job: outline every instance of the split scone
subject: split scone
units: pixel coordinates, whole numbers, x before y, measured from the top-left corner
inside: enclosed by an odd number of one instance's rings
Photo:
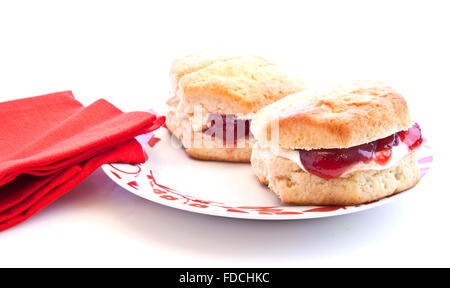
[[[250,125],[254,113],[263,107],[276,101],[290,94],[304,90],[304,83],[297,78],[288,75],[275,65],[260,57],[235,54],[225,54],[217,50],[208,50],[200,53],[187,56],[174,61],[171,68],[171,96],[167,103],[169,107],[166,119],[166,125],[173,135],[178,138],[189,155],[199,159],[238,162],[250,162],[251,150],[254,140],[250,132]]]
[[[257,141],[253,148],[251,163],[259,181],[265,184],[285,203],[304,205],[352,205],[373,201],[410,188],[420,181],[420,173],[414,151],[422,144],[421,130],[417,123],[412,123],[406,101],[398,92],[378,81],[355,81],[345,85],[329,87],[320,91],[306,91],[288,96],[264,108],[255,115],[250,129]]]

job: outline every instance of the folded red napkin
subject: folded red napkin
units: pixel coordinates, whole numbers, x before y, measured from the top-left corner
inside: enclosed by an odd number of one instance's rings
[[[155,130],[164,124],[165,118],[156,116],[147,112],[136,112],[124,113],[103,99],[85,107],[76,100],[70,91],[51,94],[0,103],[0,232],[25,220],[56,199],[72,189],[103,164],[117,162],[140,163],[146,160],[141,146],[133,137]]]

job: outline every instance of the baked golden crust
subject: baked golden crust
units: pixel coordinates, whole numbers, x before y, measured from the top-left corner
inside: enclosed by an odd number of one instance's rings
[[[173,86],[176,86],[179,81],[183,76],[193,72],[197,71],[217,62],[224,61],[237,58],[242,56],[242,54],[235,51],[225,51],[221,49],[206,49],[197,53],[191,54],[177,59],[172,63],[170,71],[170,76]],[[260,58],[255,56],[253,57]]]
[[[279,146],[288,149],[309,149],[332,148],[343,148],[355,146],[389,136],[398,131],[408,129],[412,124],[407,104],[402,95],[380,81],[355,81],[348,84],[330,87],[323,90],[306,91],[288,96],[283,99],[264,108],[254,116],[251,129],[256,138],[260,141],[266,139],[270,141],[277,141],[271,137],[277,134],[273,127],[279,127]]]
[[[226,114],[247,114],[256,112],[261,108],[290,94],[304,90],[304,83],[297,77],[290,76],[274,64],[260,57],[251,55],[241,55],[230,53],[221,54],[221,51],[209,51],[193,54],[177,60],[172,64],[171,76],[173,96],[180,101],[183,111],[193,112],[195,104],[203,108],[206,112]]]
[[[418,164],[414,153],[410,153],[401,160],[393,167],[383,170],[366,170],[356,171],[335,179],[324,179],[304,171],[295,163],[290,160],[269,153],[257,145],[253,147],[251,162],[253,169],[257,177],[260,182],[268,185],[271,191],[275,193],[281,200],[284,203],[303,205],[354,205],[374,201],[385,197],[408,189],[416,185],[420,180],[420,173]]]
[[[304,90],[304,85],[300,80],[290,77],[275,65],[270,63],[265,60],[251,56],[242,57],[221,62],[217,62],[195,72],[189,74],[181,78],[180,83],[180,90],[184,101],[189,105],[198,103],[204,107],[207,111],[228,114],[236,114],[240,113],[245,114],[256,112],[261,108],[278,100],[290,94]]]
[[[251,148],[186,148],[185,150],[188,155],[194,158],[202,160],[217,161],[231,162],[248,163],[250,162],[251,152]]]

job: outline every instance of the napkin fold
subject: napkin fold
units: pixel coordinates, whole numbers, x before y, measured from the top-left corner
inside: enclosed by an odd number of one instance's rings
[[[27,219],[52,202],[72,189],[103,164],[116,162],[133,163],[145,163],[145,155],[141,146],[133,137],[153,131],[164,124],[165,118],[146,112],[134,112],[124,113],[105,100],[101,99],[86,107],[77,101],[69,90],[45,95],[0,103],[0,231],[7,229]]]

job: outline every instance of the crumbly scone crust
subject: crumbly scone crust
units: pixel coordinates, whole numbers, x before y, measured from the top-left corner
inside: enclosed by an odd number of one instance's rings
[[[231,162],[248,163],[250,162],[251,152],[251,148],[186,148],[185,150],[188,155],[194,158],[202,160],[217,161]]]
[[[232,114],[247,114],[256,112],[261,108],[282,98],[287,95],[301,91],[305,89],[304,83],[297,76],[289,75],[283,71],[275,64],[270,62],[259,56],[230,53],[212,49],[189,55],[176,60],[172,64],[170,75],[171,83],[171,102],[181,103],[179,108],[192,113],[194,105],[198,105],[209,113]]]
[[[191,106],[197,104],[203,106],[207,111],[225,114],[246,114],[256,112],[261,108],[278,100],[290,94],[304,90],[304,84],[298,79],[291,77],[277,66],[263,59],[252,56],[243,56],[243,57],[217,62],[195,72],[186,75],[181,78],[179,84],[179,91],[184,105]]]
[[[170,73],[170,77],[171,83],[174,89],[178,84],[179,80],[184,76],[193,72],[197,71],[217,62],[225,61],[241,57],[244,55],[240,52],[232,51],[225,51],[222,49],[206,49],[196,53],[190,54],[179,58],[172,62]],[[263,58],[256,56],[252,57],[263,59]]]
[[[254,117],[252,123],[252,132],[259,141],[270,141],[277,140],[279,146],[288,149],[304,149],[343,148],[355,146],[389,136],[398,131],[408,129],[412,124],[407,104],[403,96],[388,86],[379,81],[354,81],[348,84],[329,87],[322,90],[305,91],[288,96],[260,110]],[[278,133],[272,131],[274,127],[278,127]],[[277,139],[272,139],[272,135],[277,135]]]

